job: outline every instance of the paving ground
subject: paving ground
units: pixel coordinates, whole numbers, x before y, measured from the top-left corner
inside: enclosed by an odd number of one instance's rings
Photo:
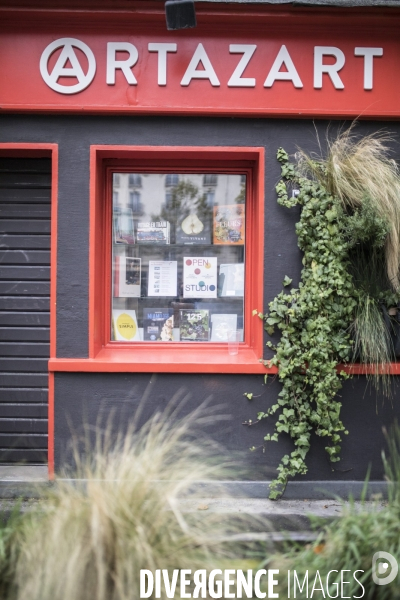
[[[222,519],[231,519],[238,515],[251,515],[255,516],[254,527],[242,535],[240,539],[246,539],[250,535],[254,539],[261,539],[279,540],[289,537],[300,540],[312,540],[315,536],[310,518],[317,517],[325,521],[337,518],[349,503],[336,500],[315,500],[309,499],[272,501],[266,498],[221,497],[198,494],[179,501],[182,512],[202,511],[206,520],[208,514],[220,514]],[[0,514],[6,519],[16,506],[22,511],[26,511],[38,506],[40,495],[49,485],[47,471],[47,466],[0,466]],[[381,499],[376,499],[363,504],[370,510],[379,510],[385,505],[385,501]],[[260,531],[260,518],[269,525]],[[356,507],[361,507],[361,502],[355,502]]]

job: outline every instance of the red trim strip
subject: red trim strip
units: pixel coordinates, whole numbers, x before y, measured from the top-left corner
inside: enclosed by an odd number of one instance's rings
[[[338,372],[343,371],[351,375],[365,375],[376,374],[376,367],[373,365],[369,365],[357,363],[349,363],[345,364],[338,364],[336,368]],[[378,369],[379,374],[396,375],[400,375],[400,362],[393,362],[385,365],[380,366]],[[267,374],[275,374],[279,371],[277,367],[269,367],[266,363],[264,371]],[[264,361],[267,363],[269,361]]]
[[[57,245],[58,223],[58,146],[54,144],[52,151],[52,178],[51,201],[51,258],[50,281],[50,357],[56,357],[56,302],[57,298],[56,294],[57,282]]]
[[[356,363],[352,364],[345,364],[347,365],[340,364],[336,367],[339,372],[341,370],[352,375],[367,375],[376,374],[376,367],[373,365],[369,365]],[[378,369],[379,374],[400,375],[400,362],[390,363],[386,365],[379,366]]]
[[[50,370],[49,374],[49,378],[48,403],[48,474],[49,480],[54,480],[54,373]]]
[[[58,150],[58,145],[50,143],[0,143],[0,156],[3,157],[37,158],[44,157],[52,157],[52,153]]]
[[[97,160],[96,147],[90,146],[90,188],[89,211],[89,248],[91,249],[89,252],[89,320],[88,324],[89,330],[89,358],[93,359],[100,349],[101,345],[101,341],[97,339],[98,337],[96,330],[96,310],[97,308],[95,300],[96,294],[95,284],[96,272],[96,256],[97,240],[96,235],[98,226],[97,217],[98,211],[96,206],[99,201],[98,198],[100,182],[96,181],[99,176],[97,168]]]

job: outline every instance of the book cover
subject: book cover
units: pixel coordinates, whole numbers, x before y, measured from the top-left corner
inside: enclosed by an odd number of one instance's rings
[[[157,296],[171,296],[175,297],[177,294],[177,261],[149,261],[148,282],[148,297]]]
[[[112,314],[113,337],[115,341],[140,341],[140,337],[136,315],[136,310],[121,310],[113,309]]]
[[[217,257],[199,257],[183,257],[183,298],[217,298]]]
[[[237,330],[237,314],[212,314],[211,317],[211,341],[220,342],[228,342],[229,334]]]
[[[137,239],[137,243],[170,244],[170,223],[167,221],[156,221],[154,222],[139,222],[137,226],[137,231],[136,235]]]
[[[133,214],[131,209],[126,208],[120,211],[114,211],[114,239],[115,243],[120,244],[135,244],[134,233],[134,227]]]
[[[193,213],[178,221],[176,228],[176,243],[179,244],[191,245],[202,244],[211,244],[211,235],[210,226],[208,218],[198,217],[198,214]]]
[[[213,237],[213,243],[217,245],[244,245],[245,237],[245,204],[233,204],[235,205],[214,206]]]
[[[219,270],[219,275],[220,279],[219,283],[220,295],[222,297],[229,296],[244,297],[244,263],[231,263],[229,264],[221,264]]]
[[[173,341],[174,315],[174,310],[167,308],[158,309],[154,308],[143,308],[143,339],[146,341]]]
[[[140,297],[141,289],[141,259],[132,257],[122,256],[115,256],[114,283],[114,297]]]
[[[209,311],[200,309],[180,309],[180,341],[209,341]]]

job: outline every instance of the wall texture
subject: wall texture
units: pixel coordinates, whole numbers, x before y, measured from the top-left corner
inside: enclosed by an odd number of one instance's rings
[[[89,149],[91,144],[231,146],[266,146],[265,215],[265,265],[264,288],[265,306],[281,289],[284,275],[291,276],[295,285],[300,275],[301,259],[294,230],[298,212],[277,206],[274,188],[279,178],[279,166],[275,157],[277,148],[282,146],[291,154],[299,147],[319,152],[316,132],[323,147],[327,133],[332,136],[343,123],[322,121],[292,120],[147,117],[56,116],[1,115],[0,120],[0,141],[5,142],[50,142],[59,144],[59,181],[57,313],[57,357],[88,357],[88,275]],[[226,375],[69,374],[58,373],[55,380],[55,430],[56,468],[61,466],[72,433],[81,431],[82,421],[92,425],[112,413],[114,423],[125,422],[135,414],[138,405],[143,402],[143,418],[166,404],[174,395],[188,396],[183,411],[191,410],[208,398],[209,406],[217,406],[217,412],[230,418],[223,421],[216,420],[209,432],[224,444],[228,452],[239,451],[239,460],[248,466],[248,477],[256,479],[270,479],[282,453],[291,446],[289,441],[268,445],[266,451],[248,452],[249,446],[260,446],[264,432],[272,430],[267,422],[247,429],[242,423],[273,403],[280,385],[273,381],[264,386],[262,376]],[[308,479],[363,480],[370,464],[372,480],[382,478],[380,453],[383,446],[382,424],[389,425],[400,412],[395,386],[393,402],[385,401],[367,388],[365,378],[361,377],[345,384],[343,391],[343,419],[351,434],[344,440],[342,461],[333,472],[323,450],[323,441],[316,440],[308,460],[310,467]],[[400,123],[361,122],[356,126],[359,134],[386,127],[396,138],[400,136]],[[249,403],[242,395],[250,390],[262,396]],[[400,146],[394,145],[394,158],[400,159]]]

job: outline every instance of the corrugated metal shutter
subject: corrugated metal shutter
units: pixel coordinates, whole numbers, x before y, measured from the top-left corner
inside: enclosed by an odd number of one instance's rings
[[[49,357],[50,263],[50,201],[51,167],[50,159],[32,159],[0,158],[0,390],[0,462],[7,463],[19,462],[42,463],[47,461],[47,421],[48,377],[47,362]]]

